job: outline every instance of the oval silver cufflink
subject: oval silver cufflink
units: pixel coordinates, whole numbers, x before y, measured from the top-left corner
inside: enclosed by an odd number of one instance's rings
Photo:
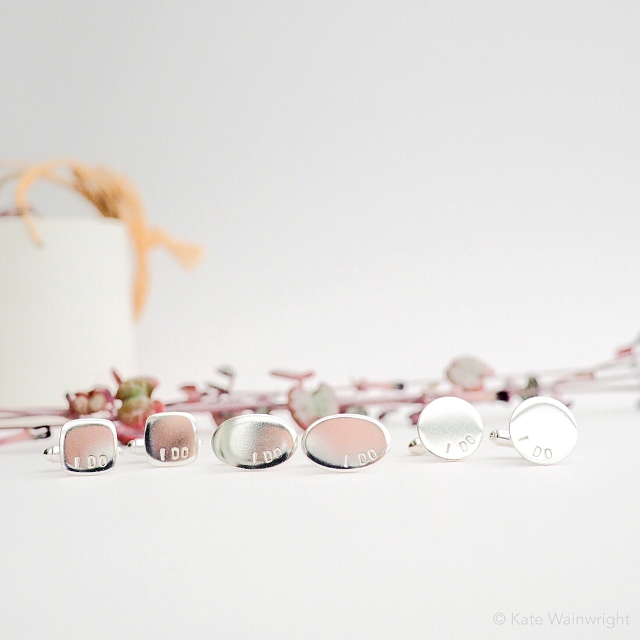
[[[110,420],[85,418],[68,421],[64,424],[60,433],[59,445],[46,449],[44,454],[50,462],[60,462],[64,470],[72,474],[88,475],[107,472],[115,466],[120,450],[117,443],[117,436],[115,425]]]
[[[442,397],[431,402],[424,408],[419,417],[417,426],[418,438],[412,441],[409,445],[410,452],[419,455],[427,451],[442,459],[450,461],[457,461],[469,456],[476,451],[480,444],[483,434],[483,426],[481,418],[477,410],[469,403],[461,398],[453,397]]]
[[[577,423],[571,411],[562,403],[552,398],[539,396],[523,401],[514,411],[509,422],[509,431],[499,430],[493,431],[490,436],[494,443],[513,445],[521,456],[535,464],[550,465],[560,461],[571,453],[577,441]]]
[[[302,449],[309,459],[322,466],[338,470],[355,470],[369,466],[381,460],[389,450],[391,442],[389,433],[382,423],[375,419],[357,414],[339,414],[319,419],[306,429],[302,439]]]
[[[128,443],[128,448],[133,454],[146,455],[147,461],[156,466],[182,466],[193,462],[198,456],[200,443],[197,432],[197,427],[194,417],[188,413],[176,412],[154,413],[146,419],[144,437],[135,439]]]
[[[276,466],[288,460],[296,451],[298,438],[295,429],[282,419],[266,414],[246,414],[231,418],[222,423],[215,431],[212,437],[211,445],[214,453],[222,462],[235,467],[250,470],[264,469]]]

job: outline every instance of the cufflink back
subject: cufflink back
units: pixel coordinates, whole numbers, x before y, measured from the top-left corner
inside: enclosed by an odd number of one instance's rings
[[[319,419],[306,430],[302,439],[302,449],[309,459],[322,466],[339,470],[354,470],[369,466],[381,460],[390,449],[390,435],[382,423],[375,419],[357,414],[340,414]]]
[[[113,468],[116,462],[119,451],[115,426],[112,421],[100,419],[84,418],[69,421],[62,426],[59,445],[47,449],[43,452],[50,462],[60,462],[64,470],[72,474],[81,474],[86,475],[106,472]]]
[[[418,438],[412,441],[409,445],[410,452],[419,455],[428,451],[439,458],[450,461],[456,461],[467,457],[474,453],[479,446],[483,435],[483,425],[480,415],[472,405],[463,399],[455,397],[443,397],[430,402],[422,411],[418,420]]]
[[[196,422],[191,414],[179,412],[154,413],[146,419],[144,437],[133,440],[128,443],[128,449],[133,453],[141,455],[146,454],[147,460],[152,464],[158,466],[182,466],[193,462],[198,456],[200,442],[198,438]]]
[[[539,396],[523,401],[514,411],[509,422],[509,431],[497,430],[490,433],[490,438],[497,444],[512,444],[521,456],[534,463],[544,465],[555,464],[570,454],[577,441],[577,423],[571,411],[562,403],[552,398]]]
[[[286,461],[295,453],[297,446],[297,435],[293,427],[283,420],[274,416],[266,414],[246,414],[231,418],[222,423],[215,431],[212,437],[211,446],[216,456],[223,462],[232,466],[250,470],[265,469],[278,465]]]

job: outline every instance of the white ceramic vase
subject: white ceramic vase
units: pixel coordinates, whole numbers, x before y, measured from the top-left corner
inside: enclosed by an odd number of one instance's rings
[[[36,220],[43,241],[41,247],[34,244],[23,221],[15,216],[0,219],[0,408],[39,406],[65,406],[65,393],[91,389],[96,385],[114,385],[110,369],[115,368],[124,375],[135,374],[133,307],[132,302],[132,249],[126,228],[119,220],[100,218],[92,219],[46,218]]]

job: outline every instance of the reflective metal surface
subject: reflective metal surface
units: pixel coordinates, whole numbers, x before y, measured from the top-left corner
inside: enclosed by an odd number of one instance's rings
[[[343,470],[351,470],[366,467],[382,459],[390,447],[390,436],[386,428],[377,420],[362,415],[340,414],[323,418],[315,422],[305,431],[302,441],[302,448],[305,453],[313,462],[326,467]]]
[[[420,456],[425,455],[428,453],[426,449],[422,443],[419,438],[415,438],[410,442],[408,446],[409,452],[416,456]]]
[[[196,459],[199,451],[199,442],[197,434],[197,426],[192,415],[188,413],[174,412],[168,412],[150,415],[145,423],[144,446],[148,461],[157,466],[179,466],[191,463]]]
[[[280,418],[265,414],[248,414],[235,417],[225,421],[215,431],[212,438],[212,448],[216,456],[222,461],[230,465],[246,469],[264,469],[278,465],[290,458],[297,448],[297,434],[293,427]]]
[[[512,446],[511,438],[509,432],[501,429],[497,429],[489,433],[490,438],[496,445],[503,446]]]
[[[59,454],[62,467],[70,473],[91,474],[105,472],[111,469],[116,463],[118,451],[116,430],[114,424],[108,420],[86,418],[69,421],[62,428],[60,436]]]
[[[483,427],[481,418],[476,409],[469,403],[462,399],[454,397],[443,397],[433,401],[426,406],[420,415],[418,422],[418,436],[426,450],[443,459],[451,461],[463,459],[474,453],[480,444],[483,434]]]
[[[535,397],[524,401],[516,408],[511,417],[509,428],[511,440],[514,446],[523,457],[537,464],[548,465],[556,463],[568,455],[573,449],[577,441],[577,425],[574,417],[566,406],[553,398],[541,397]]]

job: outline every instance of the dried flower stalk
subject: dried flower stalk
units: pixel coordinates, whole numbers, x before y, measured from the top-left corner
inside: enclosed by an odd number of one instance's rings
[[[71,159],[62,159],[39,164],[18,166],[12,165],[5,175],[0,178],[0,187],[13,180],[17,182],[15,193],[16,208],[3,214],[21,216],[35,245],[41,245],[43,240],[32,213],[32,207],[28,196],[30,187],[39,180],[46,180],[76,191],[96,208],[103,217],[122,220],[127,226],[136,250],[137,264],[134,286],[134,310],[136,318],[140,316],[147,298],[149,285],[149,253],[155,246],[162,246],[170,252],[187,268],[193,268],[201,258],[203,250],[200,245],[178,241],[162,229],[149,227],[145,209],[135,188],[124,176],[104,167],[91,167]]]

